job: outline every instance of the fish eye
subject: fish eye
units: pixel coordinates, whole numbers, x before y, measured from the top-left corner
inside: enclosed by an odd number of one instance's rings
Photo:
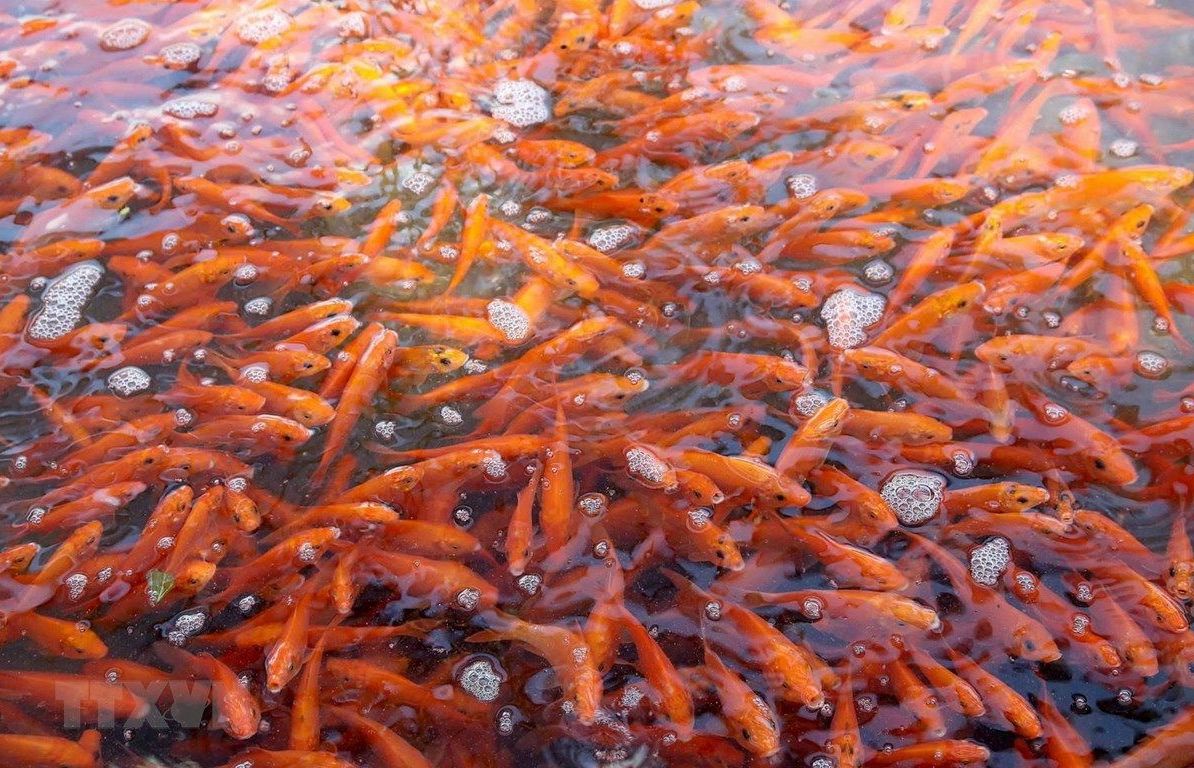
[[[1102,470],[1106,469],[1106,463],[1102,458],[1097,458],[1092,462],[1097,469]]]

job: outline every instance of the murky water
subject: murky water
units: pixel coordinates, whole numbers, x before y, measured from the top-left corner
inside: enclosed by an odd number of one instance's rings
[[[1122,0],[792,3],[706,0],[177,3],[0,1],[0,750],[14,766],[166,765],[607,766],[1180,766],[1192,726],[1189,507],[1194,396],[1191,202],[1193,7]]]

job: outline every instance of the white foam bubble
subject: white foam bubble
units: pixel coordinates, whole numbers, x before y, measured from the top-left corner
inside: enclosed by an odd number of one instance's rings
[[[886,301],[883,296],[847,286],[835,292],[824,303],[819,313],[826,323],[830,345],[840,349],[854,348],[866,342],[865,329],[877,324],[882,317]]]
[[[48,284],[42,295],[42,307],[29,325],[28,335],[31,340],[49,341],[63,337],[75,328],[81,319],[83,310],[94,294],[95,289],[104,274],[103,268],[97,262],[85,261],[72,266]]]
[[[446,425],[451,426],[458,426],[463,423],[463,417],[459,410],[450,406],[445,405],[440,408],[439,413],[440,420]]]
[[[193,65],[201,58],[202,50],[197,44],[187,42],[171,43],[162,48],[159,52],[164,64],[170,68],[182,69]]]
[[[969,568],[971,577],[975,582],[988,586],[994,586],[1008,566],[1010,559],[1010,545],[1007,539],[997,537],[983,543],[971,550]]]
[[[474,587],[466,587],[458,592],[456,599],[456,603],[462,608],[470,611],[476,608],[480,601],[482,594],[480,590]]]
[[[548,223],[553,217],[553,213],[548,209],[541,207],[536,207],[527,213],[525,220],[529,225],[538,225]]]
[[[630,242],[636,230],[631,226],[626,224],[617,224],[597,228],[589,235],[588,244],[602,253],[610,253]]]
[[[891,280],[894,276],[894,269],[885,261],[878,259],[867,263],[863,270],[863,277],[868,282],[877,285],[883,284]]]
[[[502,333],[506,341],[514,343],[524,341],[530,335],[531,325],[529,316],[517,305],[501,299],[493,299],[487,306],[487,316],[490,323],[495,329]]]
[[[597,492],[593,492],[582,495],[577,502],[578,507],[583,514],[589,517],[599,517],[605,513],[608,507],[608,497],[601,493]]]
[[[644,448],[635,446],[625,450],[625,457],[628,471],[631,475],[652,485],[659,485],[663,483],[667,475],[668,465],[653,453]]]
[[[1145,350],[1137,353],[1134,367],[1136,372],[1144,378],[1160,378],[1170,371],[1170,364],[1167,358],[1155,352]]]
[[[206,624],[207,618],[203,613],[183,613],[174,620],[173,626],[167,633],[166,637],[169,642],[177,646],[183,646],[187,640],[200,632]]]
[[[1129,139],[1121,139],[1114,140],[1109,146],[1109,150],[1112,155],[1119,158],[1128,158],[1133,156],[1137,153],[1139,146],[1137,142]]]
[[[242,306],[246,314],[257,316],[265,316],[269,314],[273,306],[273,302],[270,297],[264,296],[251,299]]]
[[[128,18],[117,21],[100,32],[99,45],[103,50],[111,52],[128,50],[136,47],[145,42],[151,31],[150,25],[142,20],[133,18]]]
[[[134,366],[127,366],[117,370],[108,377],[107,387],[117,394],[125,397],[145,391],[150,388],[152,380],[149,374],[141,368]]]
[[[628,262],[622,265],[622,277],[628,277],[631,279],[639,279],[647,274],[647,265],[641,262]]]
[[[798,414],[804,417],[810,417],[820,409],[830,402],[831,396],[829,393],[822,390],[814,389],[796,395],[792,400],[792,407]]]
[[[1088,109],[1083,105],[1079,103],[1064,107],[1058,114],[1058,118],[1061,123],[1065,125],[1074,125],[1086,119],[1090,114]]]
[[[235,25],[235,32],[238,38],[246,44],[254,45],[282,34],[291,27],[291,18],[283,12],[275,8],[271,8],[250,13],[240,18]]]
[[[945,483],[943,478],[935,474],[919,470],[903,470],[892,474],[881,488],[881,496],[895,512],[901,523],[907,526],[914,526],[922,524],[936,515],[943,498]]]
[[[179,119],[191,119],[214,116],[218,110],[218,106],[214,101],[194,98],[180,98],[169,101],[161,107],[163,112]]]
[[[514,714],[511,708],[503,708],[498,715],[498,730],[501,735],[507,736],[513,733],[515,725]]]
[[[485,475],[493,480],[501,480],[507,477],[508,473],[508,465],[499,453],[495,451],[488,451],[481,461],[482,468]]]
[[[531,80],[501,80],[494,87],[493,96],[495,102],[491,110],[492,116],[518,127],[524,127],[545,122],[550,119],[552,107],[548,92]]]
[[[436,179],[431,175],[421,171],[413,174],[407,178],[402,182],[402,186],[413,194],[421,196],[427,192],[435,183]]]
[[[798,174],[787,178],[786,184],[791,195],[797,199],[806,199],[812,197],[818,191],[818,183],[816,177],[810,174]]]
[[[481,658],[467,664],[461,671],[458,679],[461,687],[474,697],[483,702],[492,702],[499,696],[502,679],[489,659]]]
[[[634,0],[635,5],[644,10],[654,10],[666,7],[675,4],[678,0]]]
[[[68,576],[63,582],[68,591],[68,599],[72,601],[78,600],[81,596],[86,588],[89,580],[86,574],[82,573],[75,573]]]

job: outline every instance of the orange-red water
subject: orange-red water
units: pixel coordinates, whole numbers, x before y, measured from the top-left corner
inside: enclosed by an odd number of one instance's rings
[[[0,2],[0,750],[9,765],[253,765],[620,766],[1183,765],[1193,716],[1188,529],[1194,395],[1191,200],[1194,28],[1189,4],[1122,0],[853,2],[542,0],[382,2],[6,2]],[[886,614],[873,594],[854,612],[834,611],[834,590],[893,593],[939,619],[921,628]],[[226,700],[208,707],[209,653],[241,681],[234,694],[260,710],[239,733]],[[986,712],[964,711],[939,675],[970,674],[969,658],[991,676],[976,692]],[[1019,484],[1000,518],[958,494],[998,482]],[[140,695],[164,716],[129,722],[109,704],[116,690]],[[802,697],[778,664],[810,664],[816,696]],[[514,625],[554,634],[538,649],[501,633]],[[271,686],[278,650],[296,653],[296,667]],[[37,556],[11,567],[4,555],[33,542]],[[196,500],[148,531],[180,493]],[[999,357],[1007,336],[1023,337],[1021,355]],[[387,672],[406,676],[409,689],[377,684]],[[198,684],[190,710],[169,703]],[[734,717],[755,706],[754,732]],[[281,397],[261,379],[296,388]],[[1053,591],[1047,607],[1027,587]]]

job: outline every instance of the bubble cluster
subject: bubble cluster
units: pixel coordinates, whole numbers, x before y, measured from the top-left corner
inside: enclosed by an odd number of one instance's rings
[[[88,578],[86,574],[82,573],[75,573],[70,575],[63,580],[63,584],[67,587],[69,600],[74,601],[78,600],[82,595],[88,584]]]
[[[128,50],[137,47],[147,40],[151,31],[150,25],[140,19],[128,18],[116,22],[106,28],[100,33],[99,44],[103,50],[111,52]]]
[[[1167,358],[1155,352],[1144,350],[1137,353],[1134,366],[1135,371],[1142,377],[1158,379],[1164,377],[1170,370],[1170,363]]]
[[[492,299],[486,307],[488,322],[501,333],[507,342],[514,343],[525,341],[531,333],[531,322],[529,317],[523,309],[517,305],[501,299]]]
[[[610,253],[624,246],[633,239],[635,230],[632,226],[624,224],[618,224],[597,228],[589,235],[588,242],[595,249],[603,253]]]
[[[499,733],[507,736],[513,733],[515,725],[515,720],[513,711],[509,708],[504,708],[499,711],[497,728]]]
[[[894,511],[902,524],[909,527],[920,525],[933,518],[937,513],[944,496],[945,482],[943,478],[935,474],[919,470],[902,470],[892,474],[881,487],[881,496]]]
[[[803,200],[812,197],[818,190],[818,183],[816,177],[810,174],[798,174],[790,177],[786,180],[786,185],[790,193],[794,198]]]
[[[61,338],[74,329],[81,319],[83,310],[91,299],[98,284],[104,274],[103,268],[97,263],[88,261],[73,265],[48,284],[42,295],[42,308],[29,324],[28,335],[31,340],[48,341]]]
[[[546,90],[530,80],[501,80],[495,86],[493,92],[494,105],[491,110],[493,116],[517,127],[525,127],[546,122],[551,118],[551,98]]]
[[[824,390],[813,389],[798,394],[792,398],[791,405],[794,411],[799,415],[806,418],[811,416],[830,402],[832,395]]]
[[[487,477],[492,480],[501,480],[508,476],[508,465],[501,455],[495,451],[489,451],[483,457],[481,461],[482,470]]]
[[[608,507],[608,497],[604,494],[597,492],[591,492],[583,495],[578,499],[577,504],[578,509],[586,516],[595,518],[599,517],[605,513]]]
[[[669,469],[668,465],[653,453],[644,448],[635,446],[626,450],[624,455],[627,463],[627,470],[634,477],[652,486],[658,487],[665,482]]]
[[[258,297],[248,301],[243,305],[243,309],[246,314],[256,316],[266,316],[272,311],[273,303],[272,299],[268,297]]]
[[[176,646],[182,646],[192,637],[200,633],[207,624],[207,616],[202,612],[189,612],[181,614],[174,619],[173,626],[169,628],[166,634],[167,641]]]
[[[218,110],[218,105],[213,101],[204,99],[188,98],[180,98],[169,101],[162,106],[162,112],[179,119],[191,119],[214,116]]]
[[[416,172],[408,177],[402,182],[402,186],[413,194],[419,196],[424,195],[435,184],[436,178],[429,174],[424,172]]]
[[[117,370],[107,378],[107,387],[119,396],[126,397],[148,390],[152,383],[152,378],[147,372],[137,366],[127,366]]]
[[[839,350],[857,347],[865,343],[866,339],[865,329],[877,324],[882,317],[885,306],[885,299],[881,295],[846,287],[835,292],[824,302],[819,314],[826,323],[830,344]]]
[[[159,55],[166,66],[172,69],[185,69],[197,63],[202,55],[202,50],[197,44],[186,42],[180,42],[166,45],[159,51]]]
[[[1133,156],[1137,153],[1139,146],[1137,142],[1129,139],[1121,139],[1114,140],[1109,146],[1109,150],[1112,155],[1118,158],[1125,159]]]
[[[235,34],[244,44],[255,45],[285,33],[291,27],[291,18],[284,12],[275,8],[271,8],[252,12],[240,18],[235,25]]]
[[[987,541],[976,547],[970,553],[969,569],[971,577],[975,582],[988,586],[994,586],[1008,566],[1010,559],[1010,545],[1007,539],[1001,537],[997,537]]]
[[[458,592],[456,599],[457,605],[463,609],[471,611],[476,608],[480,601],[482,594],[480,590],[474,587],[466,587]]]
[[[1084,120],[1091,115],[1086,107],[1080,104],[1073,104],[1062,109],[1058,114],[1059,121],[1064,125],[1074,125]]]
[[[868,282],[874,285],[881,285],[890,281],[894,276],[894,270],[890,264],[880,259],[877,259],[866,264],[863,269],[863,278]]]
[[[525,574],[518,579],[517,583],[520,590],[529,595],[537,593],[542,583],[542,578],[535,574]]]

